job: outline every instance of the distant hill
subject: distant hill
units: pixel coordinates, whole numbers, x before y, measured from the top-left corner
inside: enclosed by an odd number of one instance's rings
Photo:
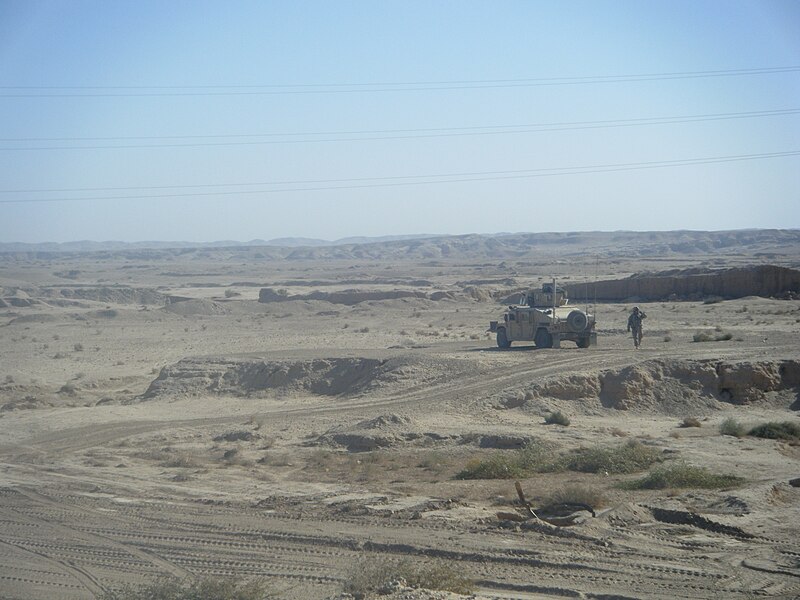
[[[267,240],[256,239],[244,242],[231,240],[204,242],[170,241],[145,241],[133,242],[111,241],[87,241],[27,243],[20,242],[0,243],[0,253],[15,252],[81,252],[156,249],[189,248],[221,248],[266,246],[290,248],[305,247],[319,247],[343,245],[376,243],[412,239],[421,239],[435,237],[447,237],[435,234],[416,234],[408,235],[369,237],[350,237],[332,241],[314,238],[290,237]]]
[[[129,258],[154,258],[176,254],[188,260],[209,257],[209,253],[223,259],[228,255],[245,260],[405,260],[537,260],[544,256],[564,258],[589,255],[607,258],[646,258],[738,256],[770,260],[776,257],[784,257],[796,261],[800,255],[800,229],[771,229],[763,230],[639,232],[627,231],[605,232],[559,232],[494,234],[389,236],[378,238],[361,237],[330,241],[301,238],[284,238],[270,241],[254,240],[248,242],[222,241],[207,243],[175,242],[139,242],[135,243],[82,241],[59,244],[0,244],[0,253],[29,256],[81,253],[111,254]]]

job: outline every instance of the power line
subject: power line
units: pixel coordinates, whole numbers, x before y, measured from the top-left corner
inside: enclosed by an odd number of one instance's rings
[[[350,83],[243,85],[149,86],[0,86],[0,90],[6,90],[11,93],[0,94],[3,98],[123,97],[204,96],[229,96],[350,93],[474,89],[578,85],[685,79],[711,78],[792,73],[800,71],[800,65],[722,70],[688,71],[636,74],[543,78],[427,81]]]
[[[314,187],[295,187],[275,189],[179,193],[172,194],[111,196],[0,200],[0,204],[86,201],[137,200],[215,196],[266,194],[295,192],[406,186],[517,179],[567,175],[575,175],[651,169],[779,158],[800,155],[800,150],[770,153],[720,156],[671,160],[531,169],[507,171],[494,171],[360,178],[280,181],[244,184],[204,184],[189,186],[170,186],[143,188],[95,188],[101,190],[132,189],[206,188],[224,186],[281,185],[308,186]],[[339,182],[343,185],[320,185]]]
[[[73,150],[128,149],[262,145],[364,141],[377,141],[403,139],[499,135],[629,127],[649,125],[658,125],[783,116],[799,114],[800,108],[774,110],[670,116],[609,120],[521,124],[517,125],[496,125],[465,127],[368,130],[319,132],[240,134],[222,134],[175,136],[133,136],[30,138],[0,138],[0,142],[26,142],[67,141],[72,142],[154,140],[245,139],[250,141],[197,142],[158,144],[122,144],[104,145],[0,147],[0,151],[33,150]],[[344,137],[277,140],[253,140],[253,138],[311,136],[327,136],[361,136],[357,137]]]

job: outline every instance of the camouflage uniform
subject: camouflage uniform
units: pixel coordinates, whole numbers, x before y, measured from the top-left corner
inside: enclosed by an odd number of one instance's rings
[[[642,321],[646,318],[646,314],[644,312],[640,311],[638,307],[634,307],[633,311],[629,317],[627,324],[627,331],[632,333],[635,348],[638,349],[640,346],[642,338]]]

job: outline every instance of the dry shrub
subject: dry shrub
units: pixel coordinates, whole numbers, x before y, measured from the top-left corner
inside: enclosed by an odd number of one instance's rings
[[[681,462],[659,467],[646,476],[640,479],[624,483],[619,486],[625,489],[657,489],[680,488],[692,488],[715,489],[732,487],[741,483],[743,479],[733,475],[713,473],[706,468],[694,466]]]
[[[564,487],[553,492],[546,500],[544,504],[550,506],[558,504],[584,504],[596,509],[604,506],[605,502],[604,496],[600,490],[589,486],[573,484]]]
[[[698,343],[707,342],[714,342],[731,340],[733,338],[733,334],[719,330],[715,332],[699,332],[693,335],[693,341]]]
[[[202,464],[194,455],[184,452],[174,452],[167,455],[167,457],[162,461],[161,466],[169,468],[198,468],[202,466]]]
[[[722,422],[719,427],[721,435],[727,435],[739,438],[746,436],[747,431],[746,427],[734,418],[729,417]]]
[[[658,449],[647,446],[635,440],[631,440],[619,446],[610,448],[597,447],[579,449],[571,453],[560,455],[555,454],[551,448],[542,444],[532,444],[520,450],[512,451],[498,451],[485,458],[476,458],[469,461],[464,469],[456,475],[456,479],[492,479],[525,478],[536,473],[572,471],[592,473],[623,474],[641,471],[662,460],[662,454]]]
[[[595,473],[622,474],[641,471],[662,460],[662,453],[657,449],[643,444],[635,440],[631,440],[619,446],[612,448],[604,448],[600,447],[580,449],[573,455],[568,457],[567,468],[572,471]]]
[[[698,428],[702,426],[701,422],[697,418],[693,417],[685,417],[679,425],[679,427],[685,428],[696,427]]]
[[[793,441],[800,441],[800,425],[789,421],[782,422],[770,422],[761,424],[754,427],[748,432],[750,436],[769,439],[775,439]]]
[[[367,598],[390,591],[394,584],[404,584],[409,587],[448,591],[460,594],[470,594],[474,589],[474,583],[463,575],[461,570],[440,562],[430,563],[423,563],[407,559],[397,559],[385,557],[370,557],[356,565],[345,578],[344,591],[358,599]]]
[[[551,413],[545,417],[545,424],[556,424],[564,426],[570,426],[570,419],[564,414],[560,411],[551,412]]]
[[[209,578],[191,581],[172,578],[164,578],[152,583],[133,586],[128,585],[119,590],[106,591],[98,600],[264,600],[277,597],[270,589],[264,581],[260,580],[247,581],[242,579],[224,577],[220,578]]]

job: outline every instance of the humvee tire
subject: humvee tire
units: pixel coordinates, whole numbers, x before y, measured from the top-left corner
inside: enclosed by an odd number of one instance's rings
[[[551,348],[553,345],[553,340],[552,335],[542,328],[537,330],[534,337],[534,342],[537,348]]]
[[[506,349],[511,346],[511,342],[507,338],[506,331],[503,327],[497,330],[496,338],[498,347],[502,349]]]
[[[576,343],[579,349],[580,348],[588,348],[590,345],[590,341],[591,341],[589,337],[584,337],[586,338],[580,338]]]
[[[584,331],[587,327],[589,323],[586,313],[579,310],[574,310],[567,316],[567,324],[570,330],[576,333]]]

